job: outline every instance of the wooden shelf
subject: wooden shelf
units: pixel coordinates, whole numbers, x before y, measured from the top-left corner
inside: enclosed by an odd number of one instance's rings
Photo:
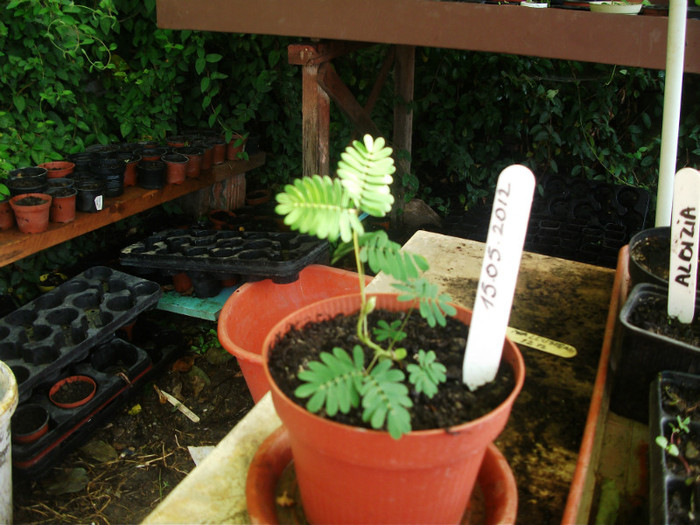
[[[104,209],[96,213],[77,212],[75,221],[65,224],[50,223],[47,231],[37,234],[23,234],[16,228],[0,232],[0,266],[6,265],[50,247],[175,199],[207,187],[234,176],[264,165],[265,161],[265,152],[255,153],[248,161],[227,161],[204,172],[196,179],[189,178],[181,185],[166,185],[163,189],[149,190],[138,187],[127,187],[122,196],[105,199]]]
[[[273,35],[446,48],[545,57],[658,69],[665,69],[668,16],[594,14],[588,11],[557,8],[533,9],[515,5],[494,5],[426,0],[256,0],[254,10],[248,0],[157,0],[157,21],[160,28],[198,30]],[[685,72],[700,73],[700,19],[688,19],[686,33]]]

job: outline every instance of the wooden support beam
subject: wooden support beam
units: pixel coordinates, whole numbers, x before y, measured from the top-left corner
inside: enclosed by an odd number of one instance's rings
[[[363,135],[368,133],[375,137],[381,135],[381,133],[368,114],[358,102],[339,76],[331,63],[323,63],[319,68],[318,82],[320,86],[349,118],[359,133]]]
[[[303,175],[329,174],[329,137],[330,115],[330,103],[328,95],[320,86],[318,82],[319,65],[315,64],[302,67],[302,141],[303,163]]]
[[[396,49],[396,58],[394,75],[395,79],[395,94],[396,104],[394,108],[394,132],[393,137],[394,155],[397,169],[392,191],[396,201],[392,214],[392,219],[400,223],[401,217],[399,210],[403,210],[404,194],[402,179],[403,175],[411,172],[412,131],[413,114],[412,105],[414,92],[415,46],[399,45]]]
[[[296,44],[290,44],[288,47],[288,60],[290,64],[303,66],[318,65],[348,54],[355,50],[372,45],[367,43],[357,42],[336,41],[330,40],[321,42],[308,42]]]

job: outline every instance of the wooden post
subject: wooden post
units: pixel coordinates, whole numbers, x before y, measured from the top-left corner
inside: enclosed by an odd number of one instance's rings
[[[303,118],[302,127],[303,175],[323,174],[329,174],[329,136],[330,114],[330,103],[328,95],[318,84],[318,78],[319,64],[302,66],[302,84],[303,88],[302,105],[302,112]]]
[[[411,106],[413,100],[414,90],[415,46],[400,45],[396,47],[395,78],[395,97],[397,101],[394,110],[394,132],[393,139],[394,153],[397,169],[392,190],[396,202],[392,211],[392,220],[398,224],[402,223],[402,213],[404,202],[404,192],[401,180],[404,174],[408,174],[411,170],[412,128],[413,112]]]

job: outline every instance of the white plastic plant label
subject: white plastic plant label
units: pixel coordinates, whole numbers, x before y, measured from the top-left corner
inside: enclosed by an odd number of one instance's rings
[[[103,195],[99,195],[94,198],[94,202],[95,208],[97,211],[101,211],[103,208]]]
[[[667,311],[669,317],[676,318],[681,322],[687,324],[691,323],[695,313],[699,229],[698,228],[698,215],[700,211],[700,172],[691,168],[684,168],[677,173],[674,180],[673,201],[671,224],[671,238],[669,272],[669,287]]]
[[[535,177],[529,169],[521,165],[512,165],[503,170],[499,176],[493,204],[487,239],[463,364],[463,382],[472,390],[493,380],[499,367],[516,284],[535,186]]]

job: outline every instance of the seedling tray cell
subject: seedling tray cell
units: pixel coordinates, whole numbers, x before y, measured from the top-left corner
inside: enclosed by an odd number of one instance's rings
[[[694,441],[694,445],[688,450],[697,446],[697,440],[700,435],[700,414],[695,414],[696,410],[685,411],[681,405],[691,406],[700,400],[700,376],[681,372],[665,371],[654,381],[650,390],[650,498],[649,503],[650,523],[676,523],[680,517],[671,515],[670,508],[680,506],[690,510],[693,498],[697,508],[697,497],[700,492],[698,482],[688,482],[697,474],[687,475],[685,468],[680,460],[666,453],[655,441],[657,436],[665,436],[668,440],[672,432],[672,426],[679,428],[677,416],[683,419],[686,413],[692,414],[687,427],[690,432],[679,431],[682,442],[687,443]],[[693,466],[696,474],[698,461],[697,457],[692,457],[685,451],[685,445],[679,445],[681,455],[687,456],[686,461]],[[680,403],[673,395],[680,393]],[[687,522],[697,523],[695,519]]]
[[[150,268],[175,272],[200,273],[228,278],[234,275],[245,277],[247,281],[269,278],[278,283],[292,282],[297,278],[300,270],[310,264],[322,262],[328,258],[328,244],[313,237],[287,232],[244,232],[213,230],[194,230],[170,229],[153,235],[122,250],[120,261],[124,265]]]
[[[98,266],[89,269],[17,310],[0,319],[0,358],[10,366],[17,378],[20,402],[29,397],[34,386],[57,378],[63,368],[86,357],[91,348],[112,337],[116,330],[132,321],[142,312],[154,306],[161,296],[160,286],[156,283],[105,267]]]

